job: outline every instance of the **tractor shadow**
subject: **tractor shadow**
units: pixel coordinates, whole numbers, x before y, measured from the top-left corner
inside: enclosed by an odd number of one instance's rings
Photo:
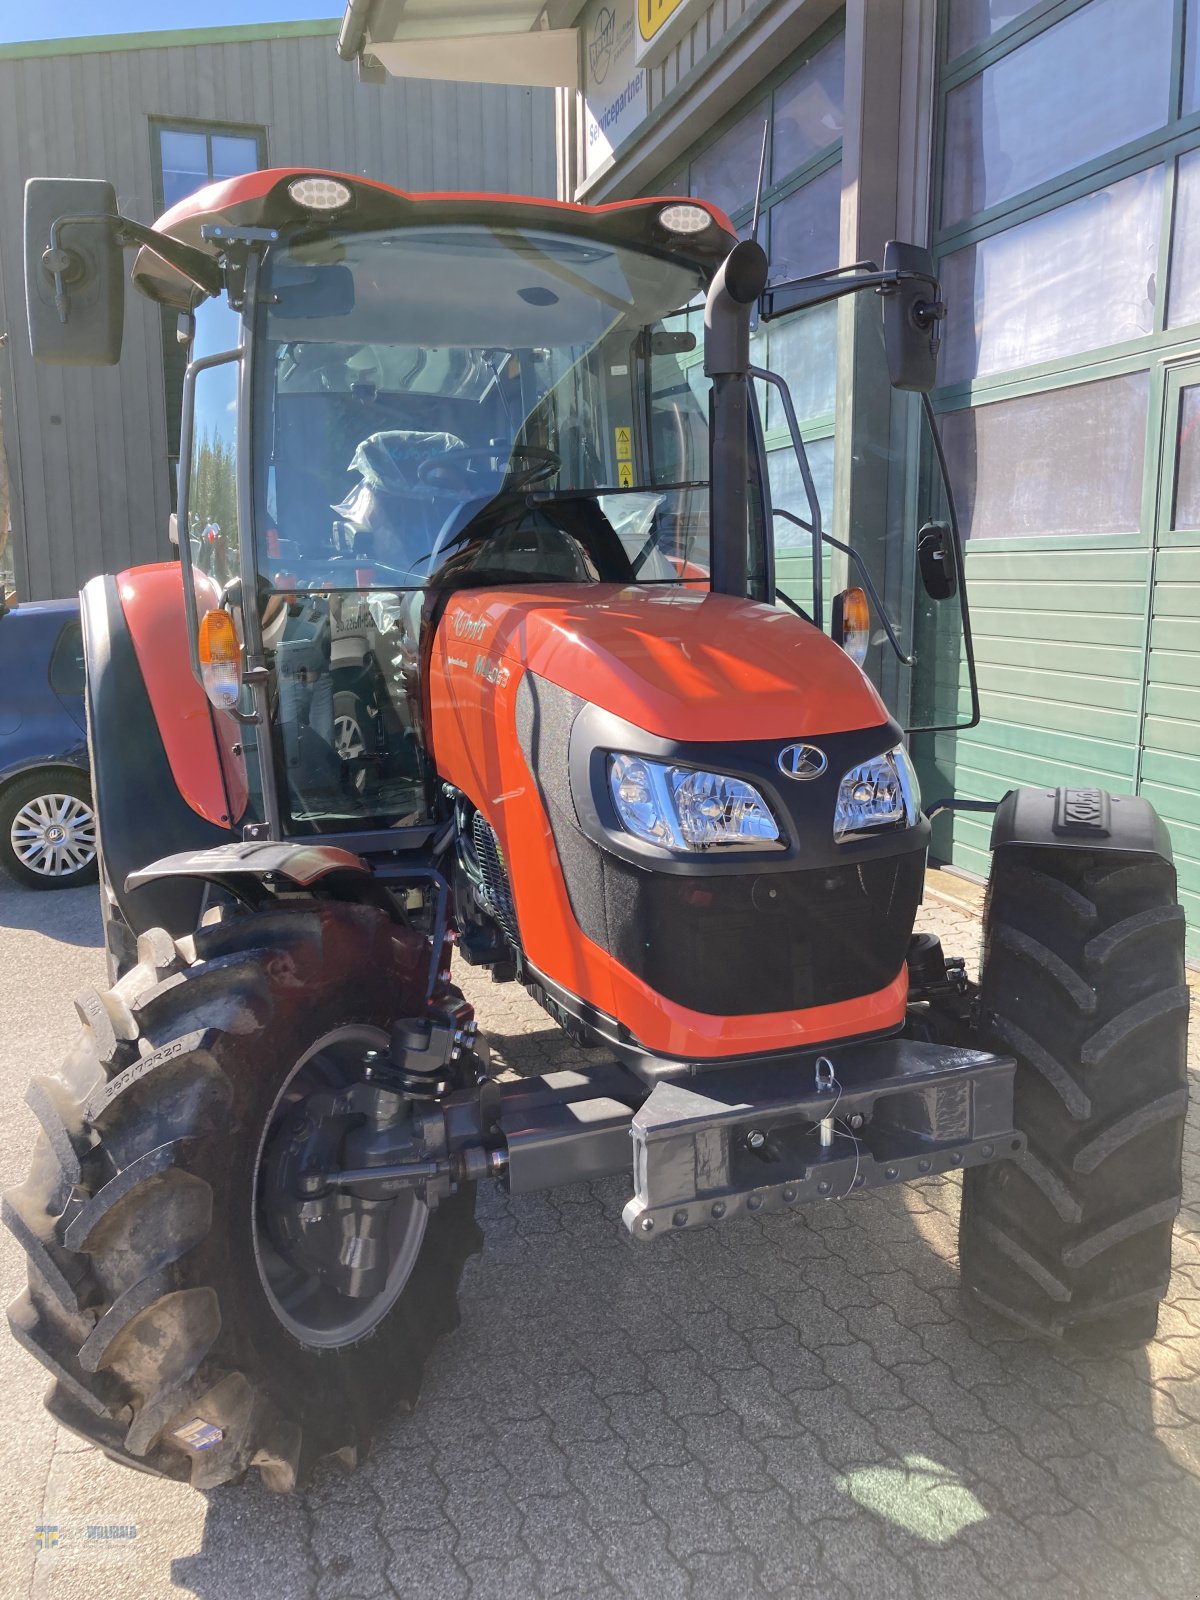
[[[1191,1231],[1179,1233],[1173,1298],[1151,1351],[1089,1359],[1044,1346],[961,1302],[956,1261],[957,1185],[945,1178],[817,1209],[638,1244],[619,1223],[626,1188],[615,1179],[514,1200],[492,1186],[479,1192],[485,1248],[463,1277],[461,1325],[435,1356],[416,1412],[383,1421],[370,1459],[356,1475],[324,1467],[301,1495],[273,1498],[255,1481],[210,1495],[201,1550],[172,1562],[175,1585],[206,1600],[257,1592],[347,1600],[639,1595],[717,1600],[852,1592],[1194,1597],[1200,1582],[1200,1247]],[[519,1050],[542,1049],[536,1034],[521,1034]]]

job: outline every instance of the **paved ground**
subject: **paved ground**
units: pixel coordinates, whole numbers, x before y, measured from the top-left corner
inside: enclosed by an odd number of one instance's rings
[[[647,1596],[647,1600],[881,1596],[1195,1597],[1200,1594],[1200,1138],[1189,1134],[1189,1193],[1177,1234],[1177,1271],[1160,1341],[1147,1353],[1111,1360],[1067,1359],[989,1321],[967,1321],[959,1302],[955,1256],[957,1190],[950,1179],[828,1206],[799,1219],[764,1219],[639,1247],[618,1226],[623,1188],[613,1181],[513,1203],[493,1191],[481,1201],[487,1245],[465,1277],[462,1326],[443,1349],[416,1415],[391,1420],[368,1467],[353,1477],[327,1470],[304,1496],[272,1498],[254,1484],[205,1496],[120,1470],[51,1425],[40,1406],[41,1374],[5,1336],[0,1343],[0,1374],[7,1424],[0,1438],[0,1596],[98,1600],[179,1592],[219,1600],[252,1594],[334,1600]],[[4,1184],[23,1178],[34,1123],[20,1102],[29,1071],[55,1059],[74,1032],[68,996],[103,973],[93,892],[36,897],[0,881],[0,1092],[9,1111],[0,1156]],[[534,1071],[575,1055],[523,995],[486,985],[476,999],[506,1061]],[[974,961],[977,927],[968,909],[941,900],[922,919]],[[6,1300],[23,1280],[18,1251],[5,1235],[0,1258]],[[61,1529],[57,1549],[36,1550],[37,1526]],[[88,1525],[137,1535],[88,1539]]]

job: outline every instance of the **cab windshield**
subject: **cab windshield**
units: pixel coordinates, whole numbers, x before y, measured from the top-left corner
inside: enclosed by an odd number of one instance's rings
[[[248,818],[264,808],[252,774],[259,765],[270,768],[285,832],[333,834],[424,825],[434,805],[419,718],[422,609],[430,589],[448,586],[592,581],[709,586],[708,385],[686,309],[704,295],[704,271],[670,253],[535,229],[459,225],[293,238],[268,253],[260,279],[252,367],[251,486],[258,617],[268,678],[269,738],[251,723],[240,734],[251,776]],[[238,527],[238,318],[221,297],[198,310],[192,356],[199,364],[188,472],[188,541],[200,610],[223,603],[243,627],[245,598],[239,572],[251,530]]]
[[[404,589],[442,581],[596,581],[672,583],[706,574],[709,560],[707,406],[696,343],[680,314],[705,288],[700,268],[669,255],[581,237],[513,227],[437,226],[294,241],[268,258],[256,365],[261,448],[256,467],[260,570],[274,587]]]

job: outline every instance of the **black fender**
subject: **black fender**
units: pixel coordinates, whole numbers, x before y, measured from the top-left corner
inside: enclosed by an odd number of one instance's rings
[[[125,886],[130,893],[170,883],[212,885],[253,909],[259,908],[283,891],[292,899],[299,890],[314,898],[374,905],[399,921],[398,905],[364,859],[340,846],[319,843],[243,840],[200,851],[185,851],[153,861],[129,874]]]
[[[161,925],[178,938],[195,930],[206,889],[200,880],[154,880],[134,889],[125,887],[131,873],[153,859],[174,852],[200,850],[229,841],[231,833],[193,812],[177,788],[153,712],[114,576],[92,578],[80,593],[86,674],[87,737],[104,875],[120,916],[136,934]]]
[[[1139,796],[1115,795],[1093,787],[1062,787],[1055,789],[1022,788],[1008,792],[997,808],[991,833],[990,847],[993,853],[1014,846],[1038,846],[1154,856],[1169,864],[1174,863],[1169,831],[1148,801]]]
[[[126,875],[126,890],[171,879],[190,878],[216,884],[236,895],[249,882],[280,879],[293,888],[308,889],[331,877],[360,876],[371,879],[372,873],[363,858],[336,846],[305,842],[290,843],[266,840],[246,840],[227,843],[208,849],[178,853],[154,861]]]

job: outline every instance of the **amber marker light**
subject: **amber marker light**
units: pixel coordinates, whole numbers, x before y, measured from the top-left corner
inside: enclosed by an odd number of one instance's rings
[[[237,706],[242,686],[242,663],[240,646],[231,615],[225,610],[209,610],[202,619],[199,627],[198,652],[203,686],[210,703],[218,709],[231,710]]]
[[[832,619],[833,638],[860,667],[865,660],[870,642],[870,620],[868,599],[865,590],[859,587],[849,587],[834,597]]]

